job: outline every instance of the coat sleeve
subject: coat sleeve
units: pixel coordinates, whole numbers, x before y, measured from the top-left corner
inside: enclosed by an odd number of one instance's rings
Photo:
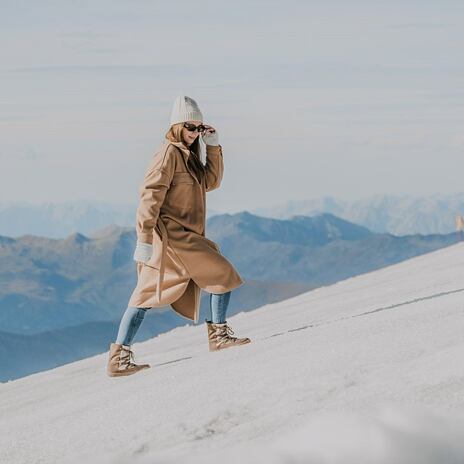
[[[173,151],[169,147],[164,151],[160,151],[155,154],[148,167],[142,184],[139,189],[139,193],[140,199],[136,214],[136,229],[137,239],[144,243],[152,243],[153,237],[153,230],[156,225],[161,207],[165,199],[166,193],[170,186],[175,169],[175,159]]]
[[[206,183],[206,191],[208,192],[213,190],[219,187],[221,183],[223,176],[224,168],[222,150],[222,146],[220,145],[216,146],[206,145],[206,161],[205,165],[206,177],[205,175]]]

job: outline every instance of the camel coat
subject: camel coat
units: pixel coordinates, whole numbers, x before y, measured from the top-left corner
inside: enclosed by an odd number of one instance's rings
[[[220,187],[224,170],[222,146],[206,146],[206,163],[202,169],[198,180],[187,161],[190,155],[189,148],[182,143],[165,140],[155,153],[147,169],[144,180],[139,190],[140,200],[136,215],[136,231],[138,241],[153,244],[153,254],[148,262],[136,262],[137,284],[129,299],[129,306],[150,308],[170,305],[179,315],[198,323],[201,289],[211,293],[223,293],[241,286],[244,282],[240,275],[231,263],[221,253],[217,244],[205,237],[206,193]]]

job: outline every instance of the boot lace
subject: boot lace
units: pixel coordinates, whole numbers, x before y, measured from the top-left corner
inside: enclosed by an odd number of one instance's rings
[[[136,367],[135,361],[135,357],[133,351],[123,346],[121,349],[120,362],[120,366],[126,368]],[[133,360],[134,362],[131,361]]]
[[[216,331],[217,340],[216,341],[217,345],[219,346],[230,341],[234,342],[237,338],[238,337],[233,337],[234,333],[232,329],[227,325],[223,325],[225,326],[217,326]]]

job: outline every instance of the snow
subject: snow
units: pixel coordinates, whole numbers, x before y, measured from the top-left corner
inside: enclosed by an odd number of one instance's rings
[[[464,242],[419,257],[231,317],[228,322],[238,336],[250,336],[252,344],[212,353],[207,350],[205,325],[184,326],[133,346],[136,362],[150,362],[152,368],[126,378],[111,378],[106,375],[106,353],[0,385],[0,462],[11,463],[215,463],[250,462],[329,464],[416,464],[464,462],[464,373],[461,360],[464,354]]]

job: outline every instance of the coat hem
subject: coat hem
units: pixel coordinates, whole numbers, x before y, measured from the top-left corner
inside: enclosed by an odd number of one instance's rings
[[[205,292],[212,293],[220,294],[229,292],[236,289],[244,285],[245,281],[242,280],[238,285],[225,287],[224,285],[210,285],[206,287],[201,287]],[[224,288],[228,288],[225,291]]]

